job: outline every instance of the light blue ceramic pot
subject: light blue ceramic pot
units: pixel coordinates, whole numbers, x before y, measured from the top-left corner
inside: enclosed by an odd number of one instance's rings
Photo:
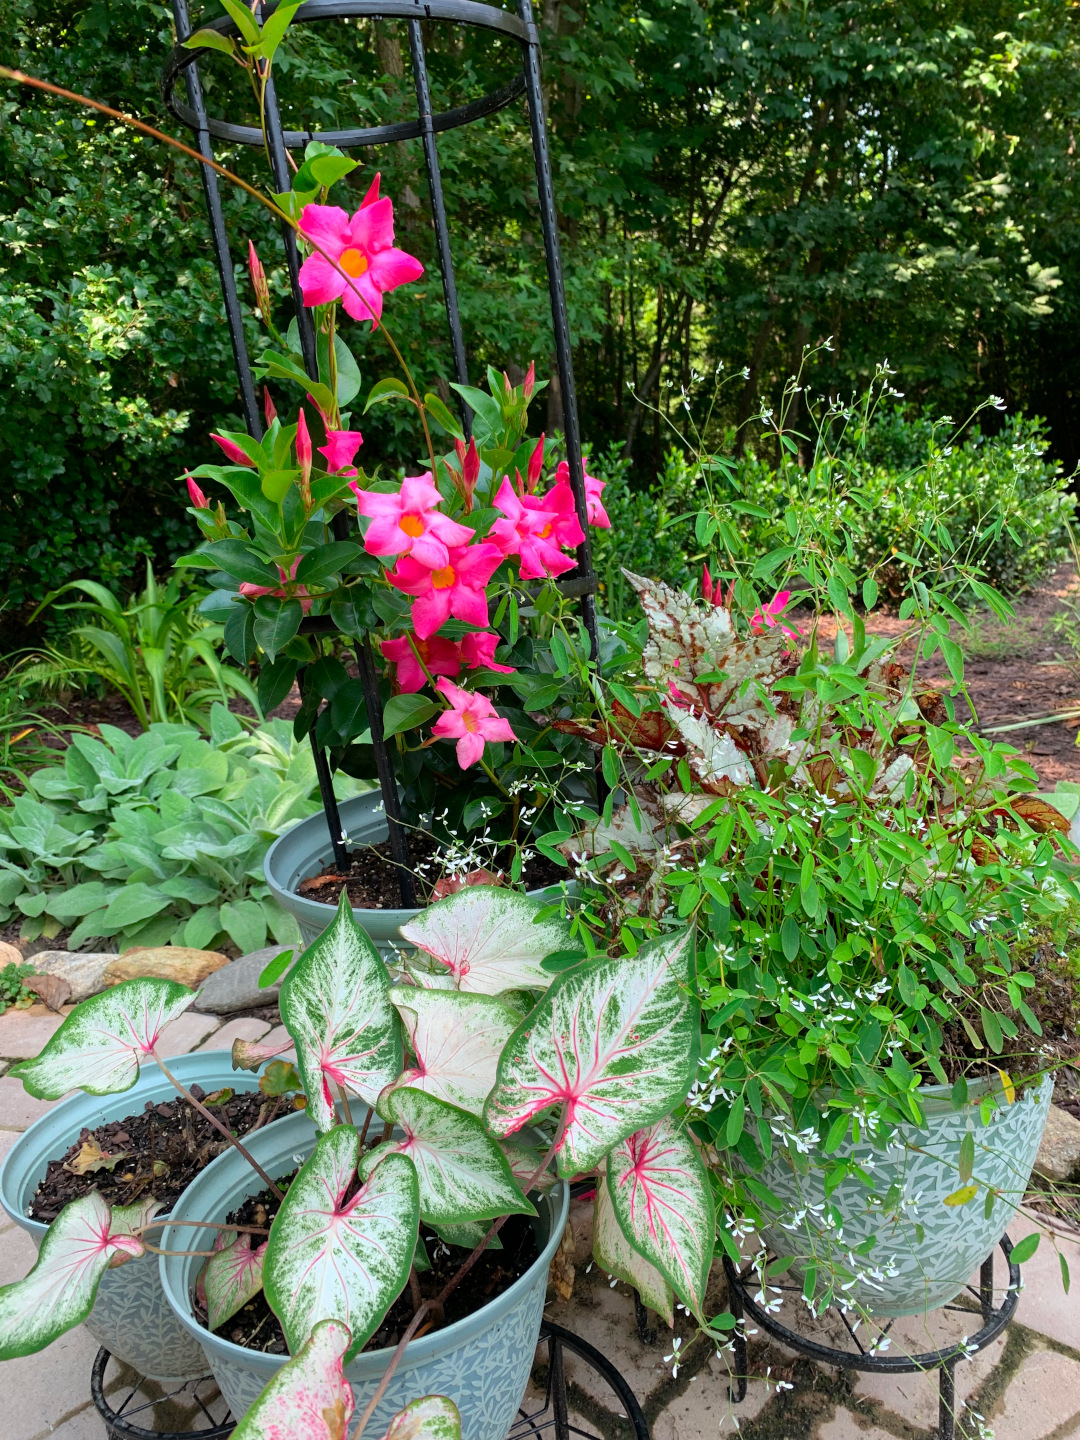
[[[1046,1076],[1009,1105],[997,1086],[996,1104],[988,1124],[983,1126],[978,1102],[954,1111],[948,1086],[930,1086],[919,1089],[927,1126],[901,1126],[886,1150],[847,1143],[829,1156],[810,1149],[808,1174],[799,1174],[784,1145],[775,1145],[772,1158],[756,1176],[782,1203],[761,1233],[776,1255],[820,1256],[845,1265],[852,1251],[869,1239],[875,1241],[868,1257],[855,1257],[866,1278],[846,1291],[850,1300],[874,1314],[887,1317],[923,1314],[950,1302],[999,1243],[1023,1198],[1043,1133],[1053,1093],[1053,1077]],[[836,1159],[852,1155],[873,1172],[875,1191],[852,1179],[844,1180],[827,1200],[842,1216],[842,1243],[823,1221],[826,1203],[824,1177]],[[975,1154],[973,1178],[1000,1193],[987,1216],[984,1207],[986,1188],[966,1205],[946,1205],[944,1200],[959,1189],[958,1166],[960,1146],[965,1134],[973,1135]],[[991,1087],[971,1084],[969,1094],[977,1102]],[[894,1187],[898,1202],[887,1209],[881,1202]],[[798,1263],[793,1269],[802,1279],[807,1265]]]
[[[200,1345],[175,1318],[162,1292],[156,1257],[149,1254],[104,1272],[94,1307],[85,1325],[94,1337],[117,1358],[143,1374],[161,1381],[180,1381],[206,1374],[206,1360]],[[80,1092],[57,1104],[20,1137],[0,1165],[0,1201],[6,1214],[40,1245],[49,1227],[25,1214],[50,1161],[63,1155],[83,1129],[142,1112],[147,1102],[157,1104],[177,1099],[177,1092],[155,1063],[143,1063],[137,1083],[118,1095],[93,1096]],[[188,1054],[166,1063],[185,1087],[195,1083],[209,1093],[224,1087],[253,1088],[254,1077],[244,1076],[240,1086],[228,1050]]]
[[[545,1300],[549,1265],[564,1231],[569,1204],[569,1188],[562,1182],[538,1204],[540,1215],[535,1224],[540,1256],[524,1276],[479,1312],[410,1343],[369,1425],[371,1435],[384,1434],[393,1415],[411,1400],[429,1393],[445,1394],[457,1405],[462,1417],[462,1440],[504,1440],[522,1400],[533,1362]],[[244,1413],[286,1359],[247,1350],[205,1330],[195,1319],[190,1297],[203,1259],[196,1257],[162,1256],[160,1262],[162,1288],[179,1321],[202,1346],[221,1391],[236,1418]],[[215,1159],[187,1189],[173,1212],[176,1219],[221,1221],[261,1185],[241,1157],[229,1151]],[[315,1147],[315,1129],[306,1114],[295,1114],[254,1135],[248,1147],[267,1172],[276,1177],[291,1172]],[[346,1368],[359,1411],[367,1404],[383,1374],[393,1351],[387,1349],[357,1356]],[[188,1228],[166,1231],[162,1249],[207,1249],[213,1232]],[[353,1110],[359,1124],[365,1112]]]
[[[297,888],[304,879],[320,874],[334,858],[326,817],[320,812],[301,821],[279,837],[269,849],[262,864],[267,883],[278,903],[297,920],[305,944],[311,944],[332,921],[337,907],[298,895]],[[343,827],[352,846],[381,844],[388,838],[388,830],[378,790],[342,801],[339,810]],[[385,959],[391,959],[395,947],[407,946],[400,929],[420,912],[417,908],[352,909],[353,919],[364,929]],[[528,893],[539,896],[545,891],[536,889]]]

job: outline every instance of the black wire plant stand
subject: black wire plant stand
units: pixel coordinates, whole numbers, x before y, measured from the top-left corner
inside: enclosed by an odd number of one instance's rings
[[[153,1383],[148,1392],[144,1378],[128,1373],[108,1382],[109,1352],[102,1347],[95,1360],[91,1380],[92,1401],[105,1426],[107,1440],[217,1440],[228,1440],[237,1422],[228,1411],[210,1376],[188,1381],[167,1390]],[[597,1440],[600,1429],[583,1429],[574,1417],[572,1383],[567,1380],[565,1360],[568,1353],[598,1375],[612,1392],[619,1407],[619,1417],[634,1440],[650,1440],[649,1429],[633,1391],[616,1368],[600,1352],[572,1332],[552,1322],[543,1321],[538,1342],[547,1349],[542,1376],[544,1393],[542,1399],[524,1403],[505,1440]],[[180,1431],[168,1428],[179,1409],[190,1412],[201,1428]],[[166,1429],[153,1425],[163,1419]]]
[[[1006,1235],[999,1244],[1008,1270],[1008,1282],[999,1303],[995,1303],[993,1251],[981,1265],[978,1289],[967,1285],[966,1289],[978,1304],[978,1310],[955,1304],[941,1306],[942,1311],[981,1315],[982,1326],[973,1336],[931,1351],[914,1354],[880,1354],[864,1345],[840,1306],[829,1307],[841,1323],[850,1347],[844,1349],[820,1343],[782,1323],[750,1293],[756,1270],[748,1266],[738,1271],[726,1253],[723,1260],[728,1286],[731,1311],[737,1322],[732,1342],[735,1354],[734,1381],[729,1397],[736,1405],[746,1398],[748,1379],[746,1322],[748,1318],[787,1347],[818,1363],[840,1369],[882,1374],[938,1373],[939,1401],[937,1440],[954,1440],[956,1432],[956,1404],[955,1371],[959,1361],[968,1360],[995,1340],[1010,1323],[1018,1306],[1021,1280],[1020,1267],[1011,1259],[1012,1243]],[[802,1286],[777,1284],[774,1288],[797,1299],[802,1296]],[[879,1333],[888,1337],[894,1323],[891,1319]]]
[[[570,482],[584,539],[577,552],[575,569],[556,583],[564,596],[579,599],[594,666],[599,666],[600,651],[595,600],[597,584],[589,543],[580,431],[555,200],[541,86],[541,50],[531,0],[516,0],[516,12],[469,0],[306,0],[292,17],[294,26],[347,18],[406,21],[417,110],[417,119],[382,125],[334,130],[284,130],[272,74],[265,91],[266,141],[274,182],[280,192],[291,188],[287,152],[316,141],[348,150],[419,138],[422,142],[455,380],[467,386],[469,378],[436,135],[483,119],[524,97],[529,117]],[[521,50],[521,69],[497,89],[469,103],[440,113],[433,113],[423,30],[425,21],[465,26],[517,40]],[[262,130],[208,115],[199,74],[199,57],[210,52],[183,47],[193,30],[186,0],[171,0],[177,39],[161,78],[161,95],[169,111],[195,134],[196,147],[205,159],[214,160],[214,142],[264,147]],[[216,173],[207,164],[200,167],[245,422],[251,437],[260,439],[263,431]],[[398,871],[403,906],[415,905],[406,838],[391,754],[383,734],[375,661],[368,636],[355,647],[393,860]],[[302,356],[309,377],[317,379],[316,338],[310,312],[304,307],[299,280],[300,258],[293,229],[283,225],[283,239]],[[347,841],[338,812],[328,757],[316,741],[314,727],[310,733],[321,797],[338,870],[348,868]],[[329,617],[315,616],[302,621],[301,633],[328,633],[335,628]],[[219,17],[200,27],[234,38],[240,33],[229,17]],[[347,518],[335,515],[336,538],[347,538]],[[471,415],[463,404],[461,417],[468,437]],[[261,6],[262,20],[273,13],[276,3]],[[187,102],[175,93],[182,77]]]

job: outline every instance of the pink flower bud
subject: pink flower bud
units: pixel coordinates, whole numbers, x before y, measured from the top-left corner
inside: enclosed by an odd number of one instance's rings
[[[312,444],[304,412],[301,406],[298,413],[297,433],[295,442],[297,461],[301,472],[300,489],[302,501],[306,508],[310,508],[311,502],[310,481],[313,455]]]
[[[461,457],[462,463],[462,480],[466,505],[466,513],[471,513],[475,488],[479,477],[480,461],[474,438],[470,438],[468,448]]]
[[[277,411],[268,388],[264,386],[263,408],[267,427],[269,428],[277,418]]]
[[[271,313],[269,289],[264,269],[257,255],[253,243],[249,240],[248,262],[250,275],[260,315],[265,324],[269,322]]]
[[[526,401],[530,400],[535,388],[535,362],[531,362],[526,374],[523,386],[523,396]]]
[[[701,595],[706,604],[712,604],[714,601],[714,587],[707,564],[703,564],[701,587]]]
[[[545,435],[542,433],[529,460],[527,470],[527,487],[530,494],[534,493],[539,482],[543,463],[545,440]]]
[[[188,493],[193,507],[200,510],[204,510],[209,509],[209,504],[205,495],[201,490],[192,476],[189,473],[186,477]]]
[[[223,436],[213,433],[210,438],[214,440],[234,464],[250,468],[256,468],[253,461],[249,458],[243,450],[232,441]]]

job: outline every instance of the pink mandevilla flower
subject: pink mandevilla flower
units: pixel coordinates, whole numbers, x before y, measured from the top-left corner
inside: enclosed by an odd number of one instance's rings
[[[449,562],[449,547],[465,547],[474,537],[474,531],[453,521],[438,509],[442,500],[429,471],[419,477],[405,478],[398,492],[386,494],[362,490],[355,481],[350,486],[356,495],[359,514],[372,518],[363,541],[368,554],[386,557],[410,555],[419,563],[433,570],[443,569]]]
[[[791,590],[785,590],[776,593],[768,604],[754,612],[750,621],[752,629],[757,633],[764,633],[768,628],[779,627],[784,634],[790,638],[801,638],[802,631],[783,623],[781,616],[791,596]]]
[[[584,536],[577,515],[575,500],[568,479],[559,480],[542,496],[525,496],[522,502],[525,508],[554,512],[555,518],[552,523],[551,536],[557,543],[569,549],[575,549],[583,542]]]
[[[462,663],[457,644],[450,640],[435,636],[425,639],[407,635],[382,642],[381,650],[384,657],[395,664],[397,685],[401,693],[414,693],[422,689],[427,681],[424,666],[431,676],[455,676],[460,672]]]
[[[270,595],[281,598],[286,598],[287,594],[284,584],[293,579],[302,556],[298,556],[293,560],[288,576],[282,566],[277,566],[283,585],[277,588],[270,586],[261,586],[251,582],[242,582],[239,587],[239,593],[248,598],[254,598],[265,595]],[[313,602],[305,587],[301,586],[296,590],[294,598],[299,598],[303,613],[307,614]]]
[[[417,259],[394,247],[393,207],[389,197],[378,198],[379,178],[378,174],[358,211],[351,217],[337,206],[305,205],[299,222],[302,235],[318,247],[302,264],[299,275],[305,305],[323,305],[341,298],[347,314],[359,321],[370,319],[376,327],[381,316],[384,294],[423,275],[423,267]]]
[[[518,497],[508,477],[504,477],[493,503],[506,517],[495,522],[490,531],[490,538],[507,556],[516,554],[520,556],[521,579],[539,579],[560,574],[573,567],[575,562],[560,549],[556,532],[559,516],[556,510],[526,505],[527,497]]]
[[[330,419],[310,394],[306,397],[317,409],[327,437],[327,444],[318,448],[320,454],[325,456],[327,473],[331,475],[339,473],[348,474],[356,474],[356,468],[352,463],[356,453],[363,441],[361,432],[336,430],[331,427]]]
[[[516,737],[508,721],[497,715],[491,702],[484,694],[467,692],[444,678],[436,683],[436,689],[449,701],[451,708],[442,714],[432,728],[432,737],[457,739],[456,753],[459,766],[465,770],[481,759],[486,741],[514,741]]]
[[[587,460],[583,458],[583,471],[586,501],[586,511],[588,523],[599,528],[610,528],[610,521],[601,500],[602,492],[607,483],[589,475],[586,468]],[[556,471],[556,485],[564,483],[571,492],[568,461],[561,461]]]
[[[494,659],[494,653],[500,641],[499,635],[490,631],[469,633],[459,643],[459,649],[462,660],[471,669],[486,668],[505,673],[516,673],[515,667],[499,664]]]
[[[451,615],[460,620],[481,627],[488,626],[488,612],[485,588],[492,575],[504,558],[503,552],[497,545],[481,542],[467,546],[450,547],[446,565],[435,569],[421,563],[412,555],[402,555],[394,570],[387,573],[388,582],[415,598],[412,610],[413,629],[420,638],[426,639],[433,635]]]

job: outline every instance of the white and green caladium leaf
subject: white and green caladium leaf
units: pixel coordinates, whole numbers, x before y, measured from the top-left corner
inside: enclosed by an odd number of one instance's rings
[[[403,1055],[401,1025],[390,999],[390,981],[385,966],[369,937],[353,920],[345,889],[335,919],[305,952],[282,984],[279,1002],[282,1019],[296,1046],[297,1062],[308,1100],[308,1110],[318,1130],[326,1132],[335,1124],[332,1083],[343,1085],[373,1106],[380,1092],[401,1074]]]
[[[602,1178],[597,1184],[594,1207],[593,1259],[600,1268],[635,1288],[646,1306],[657,1312],[670,1326],[674,1323],[672,1290],[662,1274],[628,1242],[617,1220],[606,1184]]]
[[[395,1125],[404,1133],[380,1145],[365,1158],[361,1173],[366,1175],[371,1160],[386,1153],[404,1153],[413,1163],[418,1174],[421,1220],[432,1225],[453,1225],[496,1218],[504,1214],[537,1214],[531,1203],[524,1197],[497,1142],[487,1134],[480,1120],[473,1114],[417,1089],[406,1087],[387,1090],[376,1108],[382,1119]]]
[[[500,1147],[509,1164],[519,1187],[524,1192],[527,1185],[543,1194],[551,1190],[557,1182],[557,1178],[550,1166],[537,1176],[538,1171],[544,1156],[541,1151],[507,1140],[501,1140]]]
[[[461,1440],[461,1417],[456,1405],[446,1396],[430,1395],[416,1399],[394,1416],[382,1440]]]
[[[95,1190],[65,1206],[48,1228],[33,1268],[24,1279],[0,1288],[0,1361],[38,1352],[90,1315],[100,1280],[106,1269],[121,1257],[125,1259],[146,1254],[142,1240],[126,1231],[134,1212],[142,1212],[142,1207],[131,1207],[120,1213],[119,1228],[114,1232],[109,1205]]]
[[[395,1086],[418,1089],[479,1116],[495,1080],[500,1051],[518,1024],[518,1017],[494,997],[408,987],[392,987],[390,997],[403,1019],[416,1065],[405,1069]]]
[[[495,995],[511,989],[547,989],[553,976],[541,968],[541,962],[550,954],[573,947],[570,925],[559,918],[535,923],[542,903],[510,889],[486,885],[468,886],[428,907],[402,928],[402,936],[446,968],[459,991]]]
[[[702,1312],[715,1243],[715,1210],[710,1180],[691,1136],[667,1115],[657,1123],[635,1133],[614,1147],[607,1160],[607,1188],[616,1218],[628,1242],[660,1272],[679,1298],[699,1317]]]
[[[347,1324],[352,1334],[347,1359],[362,1348],[406,1283],[418,1233],[419,1199],[416,1170],[403,1155],[387,1155],[352,1198],[346,1199],[360,1154],[359,1135],[353,1126],[338,1126],[320,1139],[312,1155],[297,1174],[273,1222],[263,1266],[263,1282],[267,1300],[280,1321],[291,1353],[297,1352],[319,1320],[334,1318]]]
[[[481,1241],[491,1228],[490,1224],[481,1222],[469,1222],[464,1224],[433,1227],[436,1233],[445,1244],[459,1247],[471,1252]],[[500,1238],[496,1234],[486,1248],[492,1250],[501,1250],[503,1246]]]
[[[349,1328],[340,1321],[329,1319],[316,1323],[309,1338],[295,1356],[281,1367],[242,1417],[233,1433],[235,1440],[345,1440],[354,1407],[353,1390],[343,1374],[343,1362],[352,1340]]]
[[[219,1250],[208,1259],[203,1275],[203,1287],[207,1308],[209,1329],[215,1330],[239,1310],[262,1289],[263,1281],[262,1275],[267,1242],[253,1249],[251,1235],[245,1232],[240,1234],[227,1246]]]
[[[557,1153],[559,1174],[566,1177],[593,1169],[617,1142],[661,1117],[684,1100],[696,1073],[699,1043],[699,1007],[691,986],[691,933],[686,931],[648,943],[634,957],[597,960],[576,966],[559,977],[502,1048],[495,1085],[485,1105],[483,1119],[493,1135],[504,1138],[552,1107],[566,1107],[566,1123]]]
[[[191,1004],[199,992],[162,978],[131,979],[82,1002],[70,1013],[36,1058],[19,1062],[8,1073],[21,1079],[27,1091],[36,1098],[54,1100],[77,1088],[96,1095],[125,1091],[135,1084],[142,1060],[149,1059],[162,1030]]]

